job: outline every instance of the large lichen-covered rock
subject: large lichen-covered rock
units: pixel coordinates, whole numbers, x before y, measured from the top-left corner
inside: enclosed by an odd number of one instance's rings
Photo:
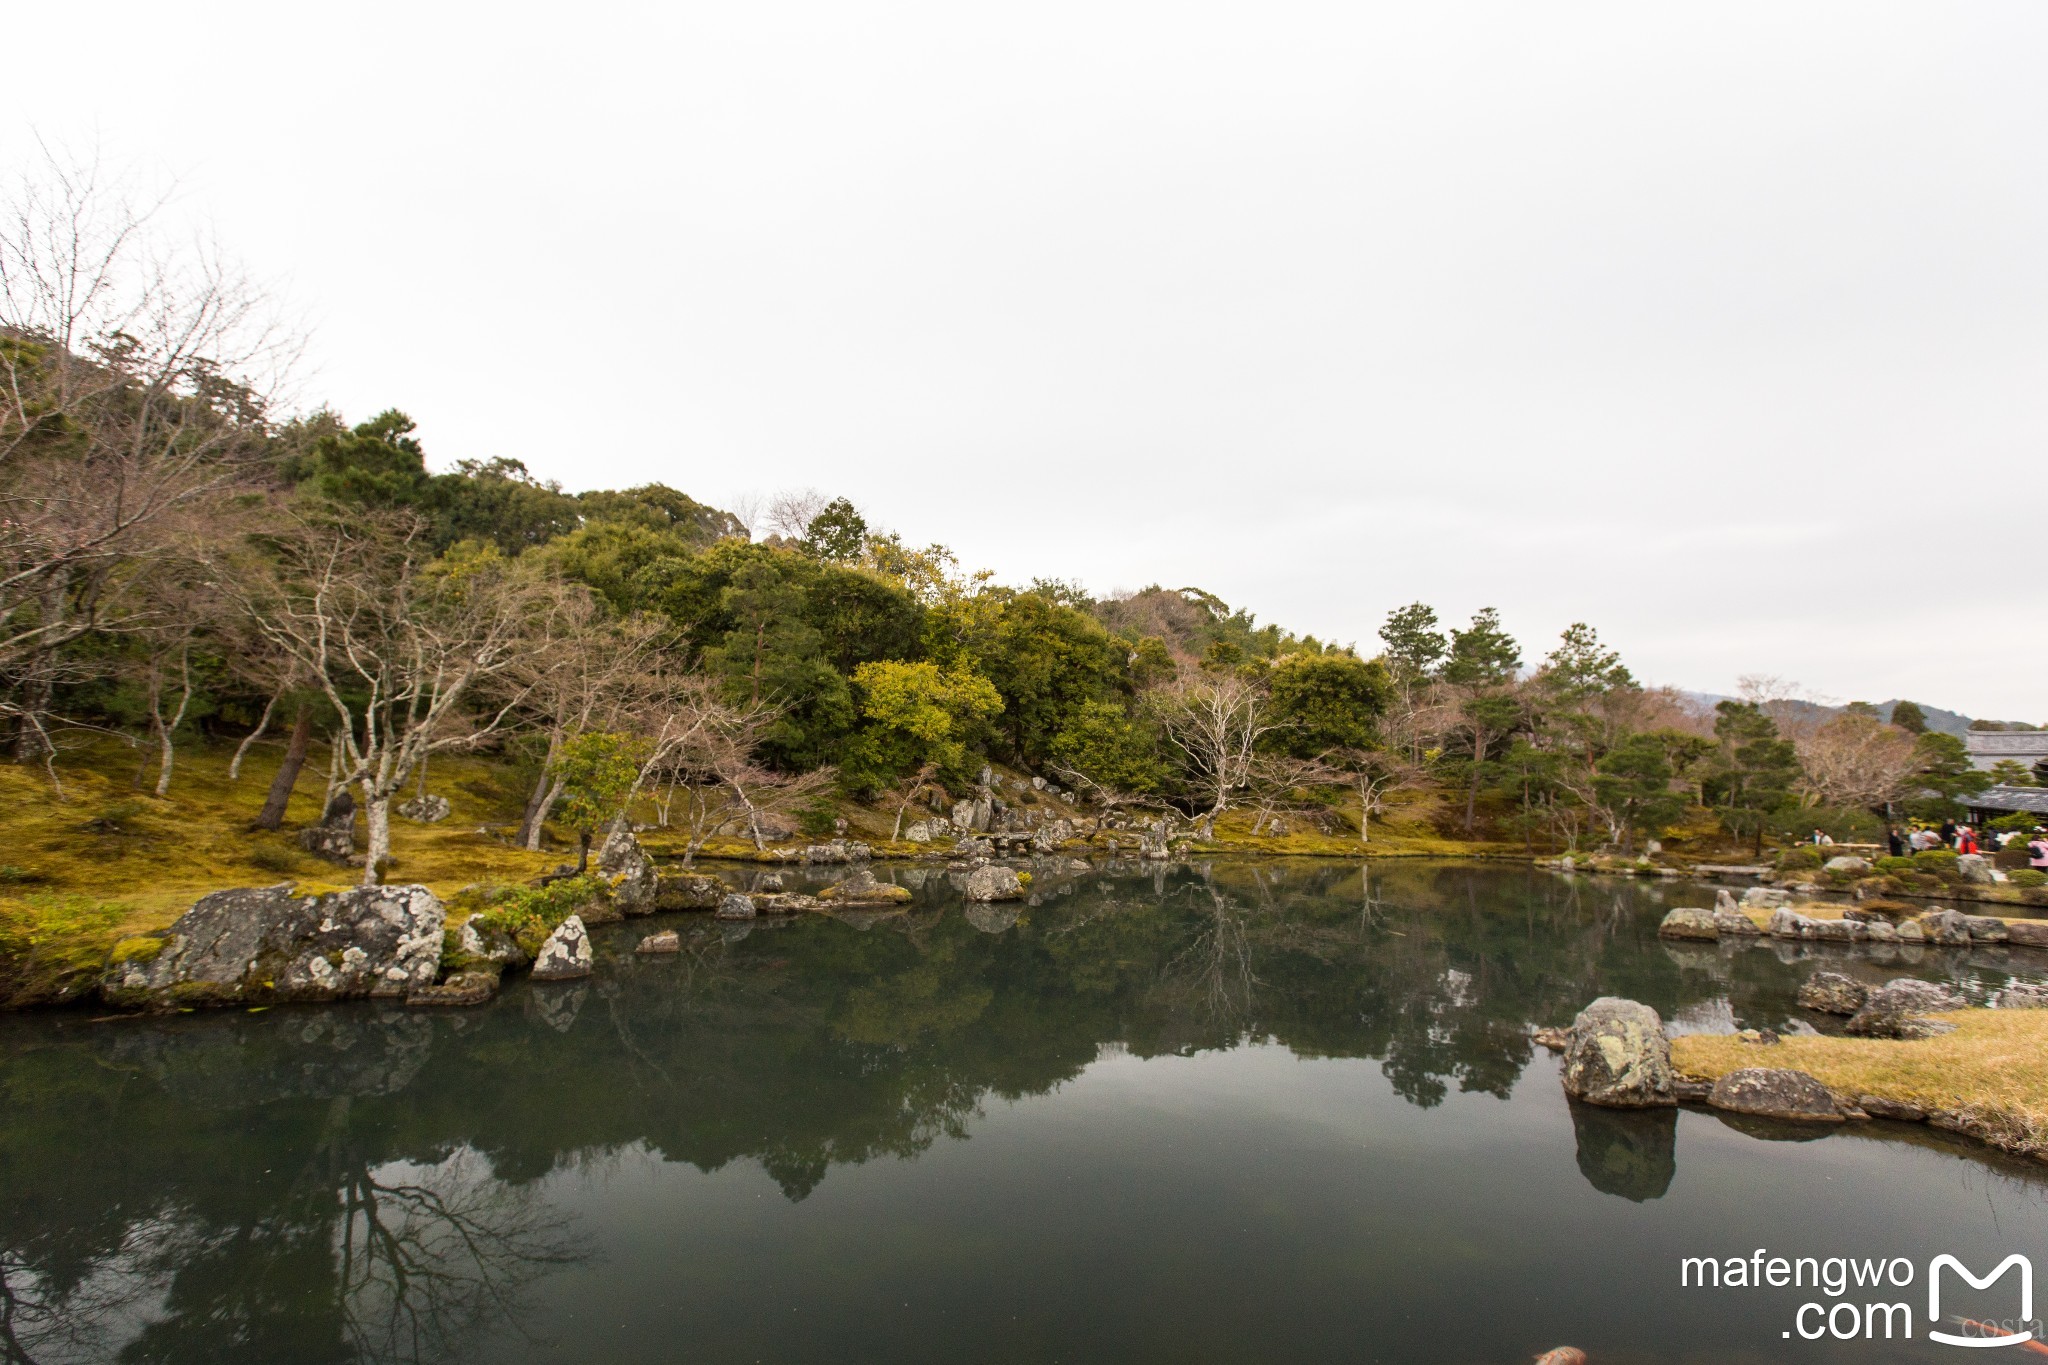
[[[598,875],[608,884],[614,907],[624,916],[652,914],[657,907],[659,878],[653,863],[630,831],[618,830],[608,836],[597,853],[595,864]]]
[[[717,918],[740,920],[754,918],[757,912],[755,904],[751,897],[737,892],[726,894],[720,901],[716,912]]]
[[[1801,1007],[1827,1013],[1847,1016],[1856,1014],[1865,1004],[1869,993],[1867,986],[1843,974],[1829,971],[1817,971],[1802,984],[1797,993],[1797,1002]]]
[[[1741,904],[1745,906],[1754,906],[1774,909],[1790,903],[1790,892],[1777,888],[1753,887],[1745,890],[1741,898]]]
[[[531,974],[538,981],[571,980],[591,975],[593,955],[587,928],[579,915],[571,914],[558,925],[543,944],[535,959]]]
[[[1826,1086],[1808,1074],[1794,1070],[1770,1068],[1746,1068],[1726,1074],[1715,1083],[1707,1101],[1713,1107],[1732,1112],[1791,1121],[1841,1123],[1848,1115]]]
[[[1664,937],[1684,939],[1719,940],[1720,930],[1713,911],[1699,908],[1681,907],[1669,911],[1660,924],[1658,933]]]
[[[355,889],[315,896],[296,896],[289,884],[216,892],[200,899],[163,936],[161,949],[148,957],[130,947],[107,965],[100,992],[110,1004],[134,1008],[323,1001],[371,996],[402,998],[415,989],[433,985],[438,972],[445,917],[442,904],[425,886],[409,885]]]
[[[1823,865],[1823,871],[1848,874],[1860,874],[1870,871],[1871,865],[1869,861],[1861,857],[1850,855],[1843,855],[1828,859]]]
[[[1562,1070],[1566,1093],[1588,1103],[1618,1108],[1648,1108],[1675,1104],[1669,1043],[1657,1012],[1640,1002],[1605,996],[1589,1004],[1573,1021]]]
[[[973,902],[988,902],[1019,899],[1023,896],[1023,887],[1017,872],[1011,868],[994,865],[983,865],[969,873],[963,891],[965,898]]]
[[[694,872],[669,872],[658,875],[655,905],[660,910],[703,910],[716,909],[721,899],[729,891],[727,886],[718,876]]]

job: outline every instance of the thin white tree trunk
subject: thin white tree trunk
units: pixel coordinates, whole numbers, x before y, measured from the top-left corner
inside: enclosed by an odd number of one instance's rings
[[[281,697],[281,693],[272,696],[268,701],[255,728],[239,744],[232,758],[228,772],[229,781],[238,780],[242,765],[249,750],[266,732],[274,710]]]
[[[390,850],[390,798],[388,794],[376,794],[376,786],[366,781],[363,785],[367,836],[364,867],[361,886],[374,887],[380,884],[380,865],[388,858]]]

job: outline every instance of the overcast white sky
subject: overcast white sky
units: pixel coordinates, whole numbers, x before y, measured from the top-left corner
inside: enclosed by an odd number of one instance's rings
[[[1776,673],[1841,700],[1904,695],[1978,715],[2048,722],[2048,606],[2016,566],[2048,557],[2048,4],[1726,4],[850,3],[131,5],[78,3],[11,12],[0,158],[31,155],[31,127],[177,177],[180,211],[202,216],[261,274],[281,279],[315,324],[310,395],[357,419],[394,405],[417,417],[434,463],[506,454],[573,489],[663,480],[710,502],[804,484],[851,497],[877,522],[1015,580],[1077,578],[1093,590],[1196,584],[1294,629],[1368,645],[1388,609],[1420,597],[1452,619],[1497,604],[1533,661],[1572,619],[1592,621],[1646,680],[1724,692],[1745,672]]]

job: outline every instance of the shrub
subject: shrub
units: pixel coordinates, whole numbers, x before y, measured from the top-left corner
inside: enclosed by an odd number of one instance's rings
[[[265,871],[284,873],[296,871],[300,865],[300,857],[295,850],[268,843],[258,845],[249,852],[248,861],[254,866]]]
[[[2011,884],[2024,888],[2048,886],[2048,873],[2031,867],[2009,873],[2008,880]]]
[[[1823,861],[1821,848],[1809,845],[1805,845],[1786,850],[1779,855],[1777,863],[1780,870],[1797,870],[1816,869],[1821,868]]]
[[[610,898],[610,890],[604,879],[589,873],[552,882],[544,887],[498,887],[485,889],[482,894],[488,904],[474,916],[482,925],[509,935],[524,951],[534,955],[546,938],[570,914],[579,913],[594,902]],[[460,896],[470,895],[468,887]]]
[[[799,827],[802,833],[811,836],[825,836],[835,833],[838,816],[835,808],[828,801],[816,800],[802,807],[797,814]]]

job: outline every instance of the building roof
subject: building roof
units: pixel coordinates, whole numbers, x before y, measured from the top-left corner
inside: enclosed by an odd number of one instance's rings
[[[1974,757],[1980,755],[1995,758],[2048,758],[2048,731],[2014,732],[1971,731],[1964,736],[1966,751]]]
[[[1987,788],[1981,792],[1963,798],[1964,804],[1975,810],[1999,810],[2048,815],[2048,788],[2036,788],[1999,785]]]

